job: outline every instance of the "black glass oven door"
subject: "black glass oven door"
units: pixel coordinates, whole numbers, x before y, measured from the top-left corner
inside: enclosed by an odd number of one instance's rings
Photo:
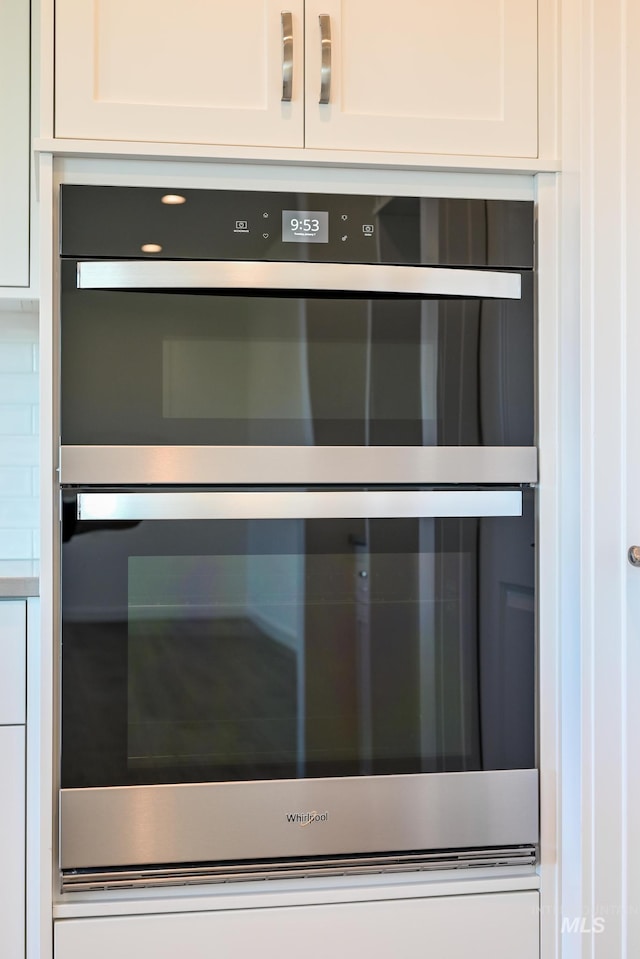
[[[62,261],[61,346],[61,430],[63,447],[107,446],[146,447],[532,447],[534,443],[534,369],[533,278],[531,272],[474,270],[360,264],[142,261],[94,262]]]
[[[535,652],[533,502],[532,490],[296,490],[64,493],[62,564],[62,787],[76,787],[298,779],[531,768],[535,766],[534,705]]]

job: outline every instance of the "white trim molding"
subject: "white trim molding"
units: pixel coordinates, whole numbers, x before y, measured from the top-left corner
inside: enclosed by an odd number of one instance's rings
[[[628,259],[627,238],[640,214],[640,203],[629,206],[628,187],[634,184],[638,162],[630,163],[628,129],[638,110],[638,81],[628,72],[633,60],[630,44],[640,44],[636,14],[627,0],[567,0],[562,5],[563,51],[562,92],[561,289],[561,341],[570,351],[563,365],[570,385],[564,390],[562,420],[567,428],[561,438],[562,460],[575,479],[573,496],[563,502],[560,585],[561,595],[561,825],[559,910],[556,919],[557,946],[562,959],[631,959],[638,954],[637,901],[630,897],[637,857],[628,855],[630,837],[639,832],[638,803],[630,803],[628,737],[634,734],[630,706],[636,701],[640,662],[631,674],[629,653],[637,646],[626,623],[626,606],[640,590],[640,578],[633,579],[627,564],[627,453],[638,447],[638,437],[626,433],[628,416],[633,410],[627,389],[628,337],[634,323],[628,308],[627,286],[640,268]]]

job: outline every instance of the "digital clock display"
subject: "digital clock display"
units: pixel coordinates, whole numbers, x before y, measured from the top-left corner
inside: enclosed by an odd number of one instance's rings
[[[282,242],[302,242],[327,243],[329,239],[328,232],[328,211],[298,211],[284,210],[282,214]]]

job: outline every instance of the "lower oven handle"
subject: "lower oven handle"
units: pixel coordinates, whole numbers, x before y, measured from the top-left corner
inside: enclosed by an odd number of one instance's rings
[[[518,490],[443,490],[436,491],[371,490],[309,491],[214,492],[208,491],[168,492],[82,492],[77,497],[77,519],[110,521],[128,520],[279,519],[481,517],[486,516],[522,516],[522,493]]]
[[[453,296],[475,298],[521,299],[521,278],[518,272],[502,272],[477,269],[454,269],[438,267],[329,263],[242,261],[175,261],[150,259],[135,261],[85,261],[77,263],[77,288],[104,290],[263,290],[286,291],[351,292],[366,294],[402,294],[418,296]]]

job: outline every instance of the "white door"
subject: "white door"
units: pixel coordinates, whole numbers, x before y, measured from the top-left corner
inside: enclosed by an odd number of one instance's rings
[[[235,0],[231,3],[206,0],[56,0],[56,136],[63,138],[302,147],[303,130],[302,37],[304,0]],[[290,46],[293,63],[291,90],[283,89],[287,76],[285,61],[290,60]],[[291,13],[292,43],[285,40],[291,33],[286,13]]]
[[[562,467],[567,492],[560,513],[565,561],[559,576],[567,606],[561,617],[562,709],[562,773],[559,783],[561,805],[562,959],[635,959],[640,953],[640,588],[640,567],[628,562],[628,548],[640,545],[640,429],[638,379],[640,372],[640,324],[637,298],[640,250],[640,5],[622,0],[594,0],[565,25],[579,50],[580,58],[565,57],[563,69],[565,126],[563,169],[576,171],[562,180],[564,245],[561,258],[561,281],[566,291],[561,317],[563,366],[558,382],[570,388],[563,396]],[[570,392],[574,376],[576,403]]]
[[[626,182],[620,196],[626,213],[624,236],[626,251],[624,354],[626,363],[625,375],[624,414],[626,461],[626,522],[626,539],[624,547],[640,546],[640,406],[638,385],[640,381],[640,324],[637,300],[640,269],[640,181],[637,174],[640,161],[640,9],[636,3],[624,7],[626,18],[620,37],[626,52],[625,76],[627,83],[626,96],[622,102],[626,105],[624,134]],[[627,597],[624,651],[625,706],[623,743],[624,783],[626,790],[624,806],[627,812],[626,832],[622,856],[625,872],[623,881],[627,896],[623,917],[627,939],[625,958],[640,955],[640,863],[637,853],[640,848],[640,604],[640,567],[629,562],[626,567],[626,583]],[[637,554],[631,553],[630,560],[636,559]]]
[[[306,147],[379,151],[535,157],[537,153],[537,0],[332,0],[306,0]],[[330,70],[329,103],[320,104],[321,76]],[[323,38],[320,17],[326,31]]]

